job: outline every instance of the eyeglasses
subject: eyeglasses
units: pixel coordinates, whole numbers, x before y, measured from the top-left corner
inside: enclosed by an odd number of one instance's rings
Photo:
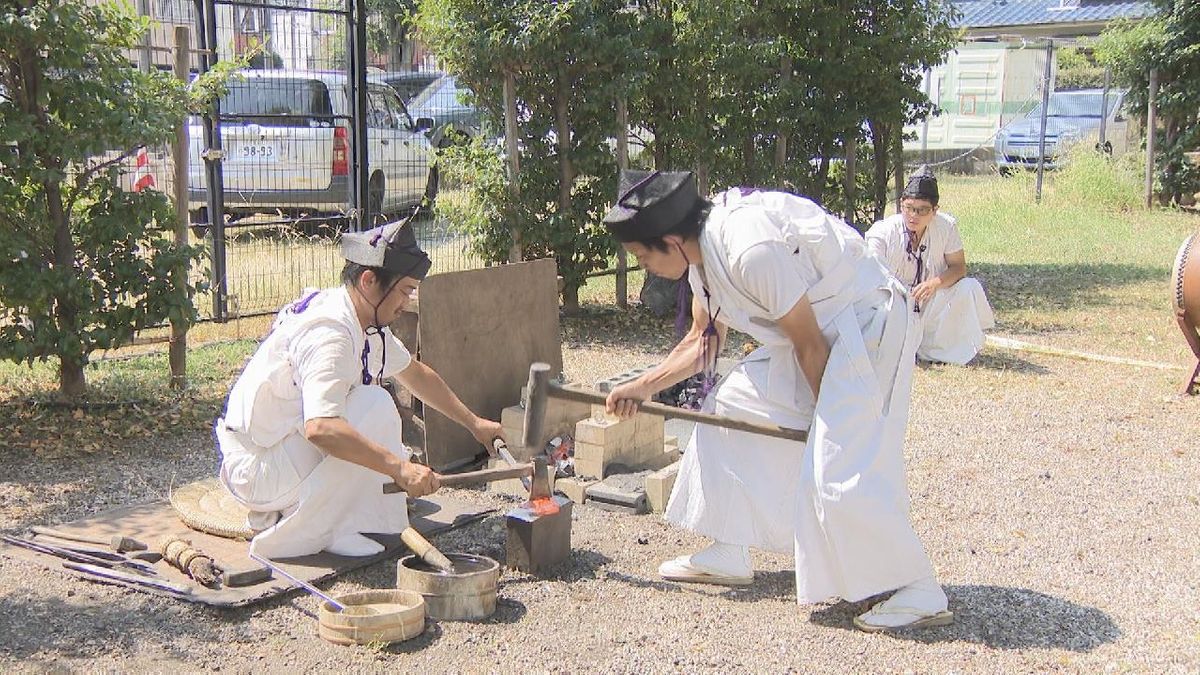
[[[932,211],[934,207],[928,206],[921,206],[915,207],[907,205],[902,205],[901,210],[904,214],[919,216],[924,216],[929,215]]]

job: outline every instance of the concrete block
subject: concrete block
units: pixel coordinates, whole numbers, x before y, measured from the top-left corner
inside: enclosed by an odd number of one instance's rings
[[[664,450],[668,450],[672,449],[679,450],[679,440],[677,436],[671,435],[665,435],[664,442]]]
[[[647,476],[645,487],[647,499],[651,511],[658,513],[664,512],[679,471],[679,462],[675,463],[653,472]]]
[[[656,471],[680,460],[681,454],[677,449],[664,447],[661,452],[658,453],[653,457],[642,463],[638,468]]]
[[[636,418],[612,422],[607,420],[597,421],[588,417],[577,422],[575,426],[575,439],[577,443],[585,443],[604,446],[613,452],[621,453],[636,446],[637,429]]]
[[[583,504],[586,500],[586,489],[598,481],[576,477],[558,478],[555,489],[576,503]]]

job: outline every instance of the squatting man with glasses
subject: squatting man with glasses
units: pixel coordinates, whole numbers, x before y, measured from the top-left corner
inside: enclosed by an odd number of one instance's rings
[[[340,287],[308,292],[280,312],[270,332],[232,388],[224,415],[217,422],[215,431],[222,458],[219,477],[228,489],[250,511],[248,524],[255,533],[250,552],[269,558],[300,556],[324,551],[347,556],[366,556],[381,552],[384,546],[362,533],[399,533],[408,526],[407,496],[420,497],[440,488],[436,473],[410,460],[410,452],[401,441],[401,419],[390,394],[380,384],[393,376],[419,399],[464,427],[485,447],[503,436],[500,423],[479,417],[469,410],[435,371],[414,359],[387,326],[399,317],[432,265],[407,223],[391,223],[366,232],[343,234],[341,250],[346,261]],[[405,492],[384,495],[382,484],[395,481]]]

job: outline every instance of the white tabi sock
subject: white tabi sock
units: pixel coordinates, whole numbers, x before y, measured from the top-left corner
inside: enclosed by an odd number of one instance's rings
[[[933,577],[926,577],[899,589],[887,600],[878,604],[862,616],[869,617],[869,622],[874,625],[895,627],[909,624],[918,619],[945,611],[948,606],[948,600],[942,588]]]
[[[362,557],[377,554],[383,551],[385,547],[376,541],[358,533],[350,532],[338,536],[324,549],[330,553],[338,555],[353,557]]]
[[[750,560],[748,547],[729,544],[719,542],[715,542],[709,546],[689,556],[691,564],[705,570],[732,577],[749,577],[753,575],[753,571]]]

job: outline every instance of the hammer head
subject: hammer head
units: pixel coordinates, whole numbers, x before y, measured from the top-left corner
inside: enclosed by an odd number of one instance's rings
[[[522,445],[536,452],[540,450],[540,443],[549,393],[550,371],[551,367],[548,363],[536,362],[530,365],[528,384],[527,382],[528,398],[525,407],[525,412]]]

